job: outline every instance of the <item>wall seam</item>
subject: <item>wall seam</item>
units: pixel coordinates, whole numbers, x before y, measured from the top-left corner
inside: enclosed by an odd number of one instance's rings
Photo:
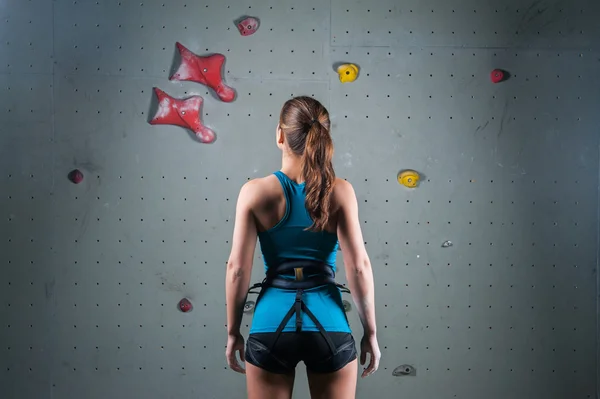
[[[56,154],[57,150],[56,139],[55,108],[56,109],[55,101],[56,79],[55,75],[56,71],[55,36],[55,30],[56,26],[55,22],[55,0],[51,1],[52,34],[51,38],[52,42],[51,58],[52,64],[51,73],[52,71],[51,84],[51,136],[51,174],[50,203],[53,210],[54,198],[53,198],[55,186],[56,162]],[[49,365],[49,398],[53,399],[54,395],[53,385],[54,375],[54,370],[53,366],[55,353],[53,349],[48,351]],[[48,305],[50,310],[48,317],[50,318],[49,327],[50,342],[56,342],[54,335],[55,327],[53,321],[55,313],[55,306],[56,302],[54,298],[51,298]],[[51,232],[55,227],[55,218],[51,211]],[[54,257],[52,253],[50,263]]]
[[[597,326],[596,339],[596,372],[597,376],[596,381],[596,399],[600,399],[600,161],[599,164],[599,170],[598,193],[598,202],[597,221],[598,225],[597,230],[597,248],[596,271],[596,277],[597,281],[596,288],[596,322]],[[599,157],[600,160],[600,141],[597,148]]]

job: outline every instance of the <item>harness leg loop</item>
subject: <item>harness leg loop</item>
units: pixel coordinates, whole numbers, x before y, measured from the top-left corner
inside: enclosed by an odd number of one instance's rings
[[[302,328],[302,323],[301,312],[304,304],[303,303],[302,298],[303,290],[299,288],[296,292],[295,304],[294,304],[296,316],[296,332],[300,332]]]

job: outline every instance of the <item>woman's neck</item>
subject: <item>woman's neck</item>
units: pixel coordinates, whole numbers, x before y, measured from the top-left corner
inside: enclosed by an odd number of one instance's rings
[[[297,183],[301,183],[305,180],[302,175],[302,162],[300,157],[293,155],[283,153],[282,160],[282,164],[281,171],[289,178],[293,181]]]

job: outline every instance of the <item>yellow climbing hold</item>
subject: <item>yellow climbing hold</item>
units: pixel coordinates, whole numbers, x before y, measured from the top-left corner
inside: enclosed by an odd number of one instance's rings
[[[399,183],[409,188],[413,188],[417,186],[420,179],[419,175],[416,171],[412,170],[405,170],[401,172],[398,175],[397,179]]]
[[[354,64],[341,64],[337,69],[338,75],[339,73],[339,78],[342,83],[352,82],[357,79],[359,68]]]

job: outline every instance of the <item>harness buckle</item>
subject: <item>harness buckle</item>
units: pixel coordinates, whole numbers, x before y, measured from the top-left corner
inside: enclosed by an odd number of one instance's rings
[[[294,267],[295,277],[297,281],[300,281],[304,279],[303,271],[303,267],[296,267],[295,269]]]

